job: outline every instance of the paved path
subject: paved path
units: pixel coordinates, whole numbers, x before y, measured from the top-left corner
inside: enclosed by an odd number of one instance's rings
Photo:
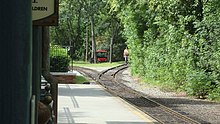
[[[115,96],[113,96],[109,93],[102,87],[100,85],[94,84],[84,85],[86,84],[59,84],[58,89],[58,124],[148,124],[156,121],[154,121],[154,120],[145,114],[141,112],[134,107],[127,103],[121,99]]]

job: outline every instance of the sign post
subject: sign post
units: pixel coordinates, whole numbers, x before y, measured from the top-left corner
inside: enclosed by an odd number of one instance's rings
[[[32,47],[33,52],[33,56],[32,61],[33,59],[32,81],[33,85],[32,89],[33,93],[36,97],[36,101],[35,103],[37,107],[37,101],[39,101],[40,97],[41,77],[42,71],[41,73],[42,63],[42,50],[43,32],[43,27],[52,26],[57,26],[58,24],[58,0],[32,0],[32,12],[33,36],[33,40],[32,38],[33,44],[33,49]],[[57,102],[56,98],[52,98],[54,99],[54,110],[56,113],[55,106],[57,105],[56,101]],[[37,114],[37,108],[35,108],[35,115],[36,113],[35,119],[36,117],[37,119],[38,112]],[[56,124],[57,119],[55,117],[54,123]],[[36,119],[35,122],[37,124],[38,122],[38,120]]]

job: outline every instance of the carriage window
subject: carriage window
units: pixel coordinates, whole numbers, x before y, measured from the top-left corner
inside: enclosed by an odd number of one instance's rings
[[[104,52],[98,52],[97,55],[97,57],[102,58],[106,57],[106,53]]]

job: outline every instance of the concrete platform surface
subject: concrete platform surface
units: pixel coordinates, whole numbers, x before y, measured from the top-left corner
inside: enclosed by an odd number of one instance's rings
[[[58,124],[148,124],[156,122],[155,120],[148,116],[118,97],[112,95],[106,91],[105,90],[102,86],[94,84],[59,84],[58,89]]]

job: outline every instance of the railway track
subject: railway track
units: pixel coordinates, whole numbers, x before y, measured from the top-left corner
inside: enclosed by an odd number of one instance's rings
[[[166,124],[199,124],[199,122],[194,120],[171,109],[153,100],[147,96],[143,94],[128,87],[122,83],[120,82],[123,81],[116,78],[122,76],[122,72],[129,67],[126,65],[119,65],[121,66],[114,67],[101,72],[96,71],[92,69],[87,68],[75,67],[73,68],[76,70],[91,78],[104,87],[111,93],[120,97],[126,101],[133,105],[140,110],[144,112],[153,118],[159,122],[157,123]]]

